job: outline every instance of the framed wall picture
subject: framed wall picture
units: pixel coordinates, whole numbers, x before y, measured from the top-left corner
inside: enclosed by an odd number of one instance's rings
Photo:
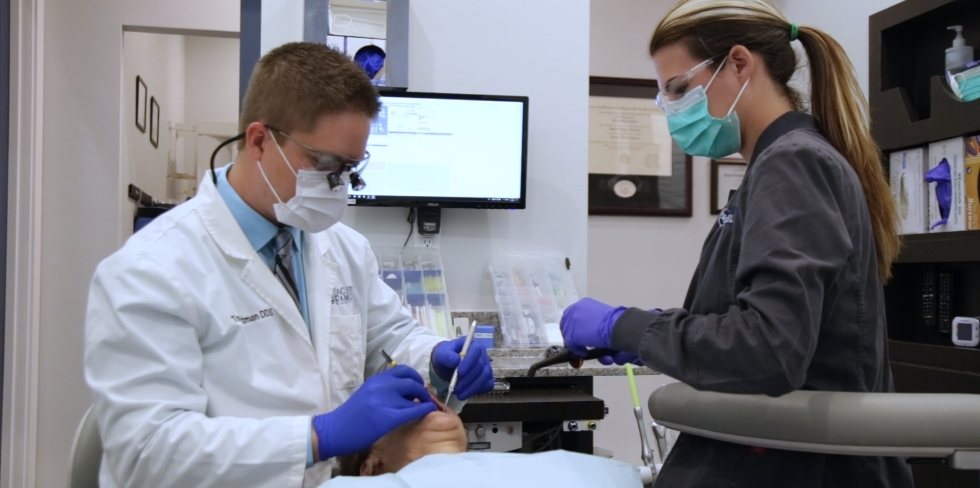
[[[149,138],[152,145],[156,148],[159,146],[160,116],[160,107],[155,97],[150,97],[149,124],[150,124],[149,131]]]
[[[712,214],[719,214],[741,183],[748,165],[743,158],[730,157],[717,160],[711,160],[710,183],[710,209]]]
[[[691,216],[691,159],[672,141],[667,128],[666,117],[654,102],[658,89],[655,80],[591,77],[589,104],[589,215],[624,215]]]
[[[140,132],[145,133],[146,129],[147,113],[147,85],[140,75],[136,75],[135,105],[135,125]]]

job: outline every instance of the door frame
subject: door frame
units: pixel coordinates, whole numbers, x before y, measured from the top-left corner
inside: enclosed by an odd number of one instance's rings
[[[7,164],[2,176],[7,193],[2,214],[5,221],[5,263],[4,326],[2,438],[0,445],[0,485],[10,487],[34,487],[36,478],[39,335],[40,321],[40,241],[42,149],[44,0],[9,0],[9,72]]]

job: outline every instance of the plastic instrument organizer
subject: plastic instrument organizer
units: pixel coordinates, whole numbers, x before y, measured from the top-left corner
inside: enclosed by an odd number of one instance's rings
[[[397,293],[414,318],[440,336],[448,338],[456,337],[451,332],[450,313],[441,257],[435,249],[389,248],[375,248],[379,263],[379,272],[383,281]]]
[[[547,255],[516,254],[494,258],[490,266],[490,271],[500,315],[501,332],[505,348],[533,348],[561,344],[559,324],[562,313],[567,306],[579,299],[571,274],[564,266],[564,259],[558,256]]]

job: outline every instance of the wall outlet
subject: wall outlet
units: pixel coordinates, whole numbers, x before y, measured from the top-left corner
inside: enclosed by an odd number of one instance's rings
[[[422,248],[438,248],[438,235],[429,235],[415,234],[414,243],[415,247]]]

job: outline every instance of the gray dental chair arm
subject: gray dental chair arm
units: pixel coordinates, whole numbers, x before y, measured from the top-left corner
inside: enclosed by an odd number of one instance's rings
[[[778,397],[698,391],[682,382],[662,386],[649,397],[649,412],[658,424],[686,433],[719,440],[760,447],[831,454],[947,458],[951,466],[958,469],[980,469],[980,395],[923,393],[874,393],[797,391]]]

